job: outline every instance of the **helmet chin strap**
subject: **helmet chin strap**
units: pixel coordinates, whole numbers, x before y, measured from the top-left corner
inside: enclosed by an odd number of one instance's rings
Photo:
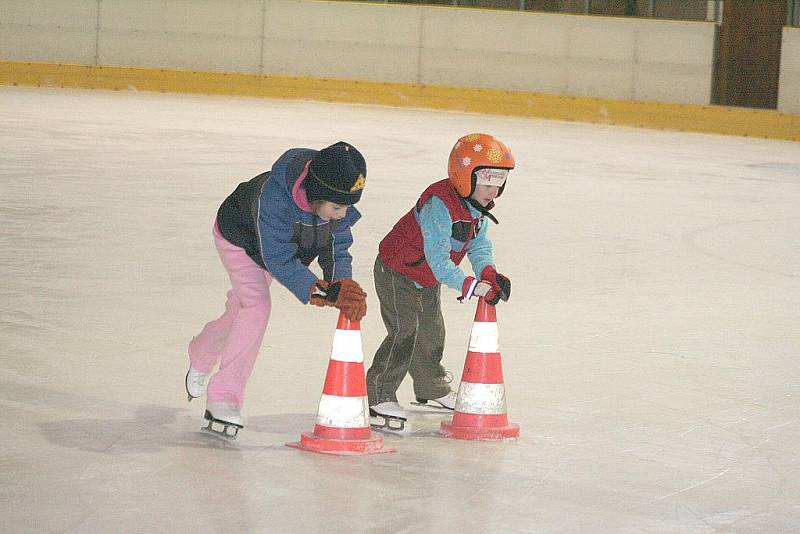
[[[499,224],[499,221],[489,212],[495,205],[494,200],[490,201],[488,205],[484,207],[478,201],[471,197],[467,197],[466,202],[468,203],[480,212],[484,216],[492,220],[495,224]]]

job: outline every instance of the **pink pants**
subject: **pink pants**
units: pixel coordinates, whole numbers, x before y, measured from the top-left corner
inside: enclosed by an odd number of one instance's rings
[[[216,246],[223,264],[229,275],[232,288],[228,291],[224,314],[217,319],[206,324],[200,334],[193,338],[188,349],[191,366],[202,372],[210,372],[219,361],[219,370],[209,381],[207,392],[209,403],[231,403],[239,406],[243,405],[245,387],[254,366],[270,316],[271,308],[270,284],[273,276],[254,262],[243,249],[232,244],[224,239],[215,222],[213,232]]]

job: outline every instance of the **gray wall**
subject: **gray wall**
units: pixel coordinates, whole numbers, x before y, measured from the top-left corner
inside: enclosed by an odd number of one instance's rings
[[[5,60],[150,67],[333,78],[526,91],[563,95],[698,104],[710,103],[714,27],[712,23],[647,20],[379,4],[356,4],[299,0],[0,0],[0,58]],[[799,46],[796,39],[783,42],[787,65],[796,65]],[[782,93],[782,106],[797,106],[796,78],[786,78],[795,90]]]

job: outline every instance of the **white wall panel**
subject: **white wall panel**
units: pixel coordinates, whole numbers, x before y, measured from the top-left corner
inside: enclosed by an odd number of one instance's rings
[[[102,64],[114,65],[259,73],[262,23],[262,0],[139,0],[135,2],[128,0],[103,0],[100,19],[99,57]]]
[[[709,103],[711,94],[711,76],[710,67],[691,66],[676,64],[643,63],[637,64],[634,74],[634,86],[631,99],[641,101],[670,102],[684,104],[699,104],[704,105]]]
[[[56,26],[93,30],[96,26],[97,10],[97,0],[0,0],[0,24],[10,24]]]
[[[510,12],[458,11],[428,8],[424,14],[420,78],[423,83],[552,93],[576,96],[592,96],[622,99],[660,100],[673,97],[679,102],[707,103],[710,95],[713,24],[651,22],[630,19],[592,18],[545,14],[523,14]]]
[[[626,20],[605,18],[601,19],[575,17],[575,23],[570,27],[569,48],[569,56],[566,61],[569,75],[567,94],[573,96],[592,96],[617,99],[630,99],[633,94],[633,84],[635,32],[633,25],[625,25]]]
[[[800,28],[783,27],[779,89],[778,110],[791,113],[800,113]]]
[[[500,52],[485,53],[480,56],[465,57],[452,52],[438,52],[423,56],[423,77],[425,83],[464,87],[560,94],[564,94],[568,86],[569,76],[565,63],[558,58],[536,57],[532,55],[516,56]],[[494,65],[490,70],[486,68],[487,63]]]
[[[239,38],[223,35],[194,34],[171,32],[147,32],[123,30],[100,32],[100,63],[105,65],[166,68],[251,73],[259,73],[261,39],[247,38]]]
[[[523,53],[527,53],[539,57],[566,58],[569,54],[570,45],[569,38],[569,29],[573,23],[573,17],[568,17],[542,14],[536,15],[528,15],[518,18],[518,22],[511,28],[504,30],[511,32],[511,38],[518,44],[514,50]]]
[[[406,6],[399,6],[298,1],[294,0],[273,0],[267,3],[263,57],[264,73],[411,83],[418,83],[419,41],[419,9]]]
[[[90,33],[80,30],[61,28],[23,27],[0,27],[0,58],[15,61],[24,61],[81,64],[95,64],[95,31]]]
[[[511,31],[511,26],[515,26],[520,13],[505,11],[464,10],[455,10],[444,8],[430,8],[424,8],[424,24],[422,46],[428,48],[457,48],[465,50],[488,50],[517,52],[524,46],[519,40],[519,35]]]
[[[460,50],[423,51],[421,78],[426,85],[443,85],[459,87],[486,88],[505,90],[531,91],[531,88],[536,80],[531,77],[531,70],[536,64],[527,56],[515,56],[509,52],[483,51],[478,54],[466,54]],[[537,82],[536,87],[542,87]]]
[[[618,61],[596,58],[571,58],[567,67],[568,77],[568,85],[566,94],[571,96],[596,97],[626,100],[632,98],[633,90],[633,63],[626,61]]]
[[[706,104],[710,101],[713,67],[714,28],[711,24],[688,22],[637,20],[636,34],[634,86],[631,98],[635,100],[658,101],[692,104]]]
[[[592,17],[506,11],[452,9],[441,7],[285,0],[0,0],[0,59],[94,64],[97,55],[99,64],[272,74],[483,88],[613,98],[708,104],[712,72],[713,24]],[[798,69],[791,66],[796,38],[785,37],[785,72],[782,76],[781,106],[795,106]]]
[[[123,29],[141,31],[232,35],[240,37],[253,36],[260,36],[262,24],[262,0],[102,0],[101,17],[101,28],[108,30]]]
[[[714,24],[691,22],[637,20],[632,22],[636,27],[637,35],[635,52],[637,61],[648,63],[663,63],[708,66],[712,65],[713,59],[714,33]]]
[[[366,47],[360,44],[333,41],[325,42],[270,39],[265,45],[264,60],[264,70],[266,74],[378,81],[394,81],[404,83],[416,83],[417,57],[401,56],[394,47],[373,45]]]
[[[631,20],[604,18],[594,18],[574,17],[574,24],[570,26],[569,53],[570,58],[586,58],[632,62],[634,58],[635,32],[635,24],[631,24]]]
[[[83,64],[94,64],[95,58],[97,0],[0,0],[0,58],[19,61],[44,61]]]
[[[421,83],[536,92],[562,91],[567,87],[564,63],[568,50],[568,30],[571,17],[523,14],[511,12],[473,11],[427,8],[424,12],[420,74]]]

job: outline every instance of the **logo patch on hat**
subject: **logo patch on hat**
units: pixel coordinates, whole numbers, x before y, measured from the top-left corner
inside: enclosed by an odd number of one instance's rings
[[[363,174],[359,174],[358,178],[350,189],[350,192],[354,192],[362,190],[365,186],[365,178]]]

